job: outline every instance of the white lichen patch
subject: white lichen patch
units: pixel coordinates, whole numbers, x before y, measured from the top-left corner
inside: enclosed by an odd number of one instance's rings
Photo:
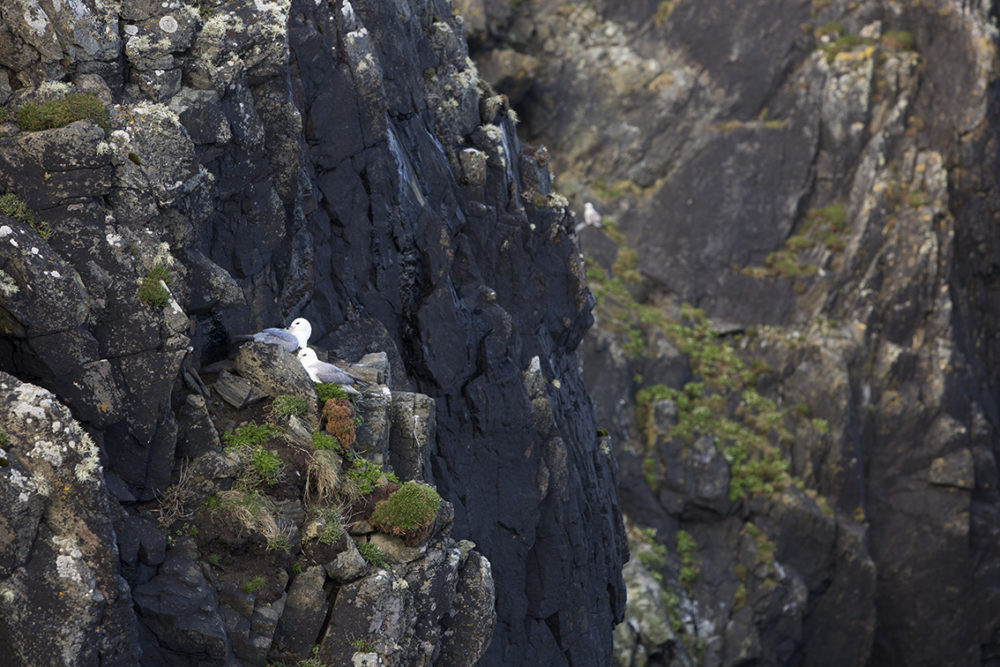
[[[176,32],[178,28],[178,22],[172,15],[166,15],[161,17],[158,24],[161,30],[168,34]]]
[[[74,537],[61,537],[57,536],[52,539],[54,546],[58,548],[60,553],[56,558],[56,572],[60,578],[67,579],[77,583],[83,584],[83,574],[80,570],[85,566],[81,561],[83,555]]]
[[[59,97],[67,95],[74,91],[73,86],[63,82],[49,80],[40,84],[37,91],[41,96],[48,97]]]
[[[18,493],[18,501],[23,503],[28,501],[31,495],[39,491],[38,486],[36,482],[28,477],[19,470],[11,466],[7,466],[0,473],[0,477],[5,477],[10,488],[15,489]],[[6,452],[4,456],[6,459]]]
[[[23,16],[25,22],[32,32],[39,36],[44,36],[47,30],[50,26],[50,22],[48,16],[37,3],[32,2],[23,10]]]
[[[28,456],[32,458],[38,458],[45,461],[56,468],[61,467],[63,460],[63,455],[66,447],[49,440],[37,439],[34,443],[34,447],[28,452]]]
[[[2,225],[0,228],[0,238],[2,238],[14,232],[11,227],[7,225]]]
[[[0,294],[6,298],[8,298],[16,294],[20,291],[12,277],[1,269],[0,270]]]
[[[53,404],[53,395],[46,390],[32,385],[22,384],[16,388],[17,399],[12,408],[11,412],[15,418],[29,420],[37,419],[42,421],[46,416],[46,412]]]
[[[101,470],[98,455],[98,449],[88,434],[84,432],[77,424],[73,424],[73,428],[79,431],[79,441],[71,440],[69,445],[75,448],[77,452],[81,457],[81,461],[74,467],[74,474],[78,481],[85,482],[94,479]]]

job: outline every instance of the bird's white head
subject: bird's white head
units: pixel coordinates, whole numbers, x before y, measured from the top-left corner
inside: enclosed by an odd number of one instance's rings
[[[312,332],[312,328],[310,322],[304,318],[296,318],[287,329],[291,333],[298,339],[300,348],[306,348],[307,344]]]
[[[314,362],[319,361],[316,352],[312,349],[307,347],[303,347],[297,354],[298,358],[304,362]]]

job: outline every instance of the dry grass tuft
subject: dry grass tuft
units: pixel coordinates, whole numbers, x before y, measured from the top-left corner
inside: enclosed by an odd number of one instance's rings
[[[313,453],[313,459],[307,470],[305,488],[304,499],[307,506],[324,506],[332,504],[342,483],[340,463],[340,457],[335,451],[325,450],[318,450]]]

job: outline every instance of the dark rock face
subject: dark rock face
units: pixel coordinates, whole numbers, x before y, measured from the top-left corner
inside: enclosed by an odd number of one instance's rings
[[[646,559],[678,599],[675,620],[692,645],[684,647],[636,615],[622,629],[621,664],[640,664],[649,657],[683,665],[700,639],[705,663],[904,664],[989,664],[998,656],[997,519],[997,235],[993,211],[996,198],[996,12],[993,6],[944,0],[904,7],[886,2],[599,2],[583,8],[542,0],[521,4],[467,0],[478,65],[525,119],[521,133],[551,149],[557,184],[580,211],[588,199],[606,216],[604,229],[582,228],[580,240],[594,267],[619,280],[628,298],[607,281],[596,332],[581,348],[599,422],[616,437],[625,513],[639,525],[659,530],[655,541],[667,548],[664,565]],[[763,368],[754,388],[791,412],[821,423],[823,433],[797,426],[789,438],[770,436],[806,493],[762,489],[730,503],[718,492],[738,465],[713,466],[727,441],[717,432],[684,439],[655,404],[634,409],[636,391],[659,383],[679,390],[692,379],[677,340],[649,311],[678,323],[683,300],[704,310],[721,336],[711,339]],[[687,585],[674,536],[682,530],[697,544]],[[629,297],[645,308],[628,331],[619,318]],[[786,575],[778,578],[751,557],[770,553]],[[715,413],[747,412],[743,395]],[[630,590],[643,590],[643,573],[631,572]],[[649,539],[636,534],[630,544],[645,554]]]
[[[273,637],[291,654],[317,643],[329,657],[351,648],[342,636],[290,637],[286,622],[213,577],[184,542],[157,542],[147,506],[189,471],[197,494],[218,493],[235,475],[211,423],[219,410],[250,410],[267,391],[313,396],[299,369],[254,349],[219,377],[227,407],[214,406],[198,369],[229,354],[228,337],[308,316],[318,345],[348,359],[382,351],[391,366],[391,388],[421,393],[411,414],[436,420],[389,436],[396,402],[370,406],[387,420],[367,425],[373,451],[432,481],[454,508],[454,534],[475,540],[432,596],[400,596],[410,608],[396,632],[424,638],[451,624],[440,658],[457,665],[486,651],[481,664],[603,665],[611,661],[610,633],[625,607],[621,568],[626,555],[610,449],[600,445],[575,352],[592,320],[590,296],[564,200],[552,193],[544,162],[521,148],[512,122],[496,104],[481,104],[478,77],[467,53],[461,20],[446,2],[266,2],[130,3],[120,8],[87,1],[28,12],[0,7],[0,85],[8,120],[23,106],[77,92],[95,93],[107,106],[111,133],[86,120],[42,132],[23,132],[12,121],[0,124],[0,187],[19,196],[54,231],[46,242],[21,221],[0,219],[0,369],[49,389],[93,435],[119,515],[120,565],[109,529],[96,540],[113,556],[100,561],[107,635],[124,638],[101,649],[106,664],[127,664],[141,649],[143,664],[265,662]],[[319,612],[302,602],[304,582],[273,597],[311,629]],[[163,301],[149,298],[143,283],[155,270],[166,270]],[[278,364],[287,385],[269,388],[266,368]],[[454,605],[455,616],[422,607],[432,598]],[[363,600],[370,578],[342,582]],[[4,636],[27,636],[16,620],[3,624]],[[81,628],[95,627],[92,609],[74,617]],[[349,594],[328,606],[349,608]],[[119,571],[136,587],[131,599]]]

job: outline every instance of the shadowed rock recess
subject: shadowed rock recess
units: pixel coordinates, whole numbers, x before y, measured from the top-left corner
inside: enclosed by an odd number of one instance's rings
[[[1000,436],[1000,270],[997,93],[997,3],[989,1],[703,0],[567,3],[556,0],[462,3],[479,72],[521,113],[521,137],[548,149],[556,186],[580,212],[588,200],[604,215],[603,224],[580,227],[598,323],[580,349],[599,424],[611,434],[621,471],[621,498],[634,560],[627,565],[627,621],[616,629],[615,664],[994,665],[1000,658],[1000,508],[996,451]]]
[[[607,438],[599,437],[576,355],[594,307],[566,200],[553,193],[545,158],[521,147],[506,107],[482,84],[467,51],[462,19],[445,0],[139,0],[130,2],[20,0],[0,3],[0,648],[4,664],[115,665],[609,665],[612,629],[624,614],[626,538],[616,495],[617,470]],[[312,383],[294,355],[258,342],[234,346],[232,336],[286,325],[296,316],[310,319],[318,356],[362,378],[351,393]]]

